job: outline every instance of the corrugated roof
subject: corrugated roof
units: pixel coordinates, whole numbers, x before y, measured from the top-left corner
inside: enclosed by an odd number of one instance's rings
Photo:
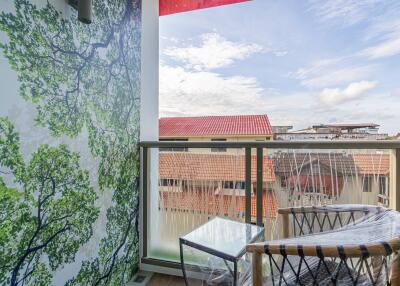
[[[191,117],[175,117],[161,118],[159,121],[159,133],[160,137],[192,137],[211,136],[244,135],[261,135],[268,136],[272,135],[272,128],[267,115],[239,115],[235,116],[213,116]]]
[[[345,175],[355,174],[357,170],[353,158],[349,155],[344,154],[340,153],[279,153],[274,158],[274,162],[275,172],[278,174],[287,174],[285,175],[298,174],[294,171],[300,171],[304,168],[312,163],[315,166],[325,166],[342,174]]]
[[[311,164],[319,166],[325,166],[343,175],[351,175],[357,173],[363,175],[386,175],[389,173],[390,165],[390,156],[387,154],[374,154],[356,153],[352,154],[332,153],[283,153],[275,155],[274,159],[274,167],[276,174],[280,175],[283,174],[296,174],[295,170],[299,171],[306,166]]]

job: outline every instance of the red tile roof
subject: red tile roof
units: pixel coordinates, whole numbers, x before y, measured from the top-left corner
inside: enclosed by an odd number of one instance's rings
[[[358,169],[360,174],[365,175],[387,175],[390,170],[390,155],[386,154],[353,154],[354,161]]]
[[[204,136],[251,135],[259,135],[268,136],[272,135],[272,128],[267,115],[240,115],[236,116],[213,116],[191,117],[177,117],[161,118],[159,121],[159,137],[200,137]]]
[[[159,192],[159,208],[168,211],[181,211],[211,215],[222,215],[235,216],[239,215],[244,216],[245,212],[245,197],[241,196],[223,195],[225,196],[218,195],[217,196],[213,190],[193,190],[184,192],[162,191]],[[278,206],[274,193],[269,190],[263,192],[263,217],[276,218]],[[256,218],[256,197],[252,195],[251,202],[251,216]]]
[[[220,154],[200,153],[175,152],[159,152],[159,178],[188,180],[211,181],[245,181],[245,155],[239,155]],[[264,156],[263,179],[268,182],[275,182],[275,174],[272,162],[273,161]],[[252,154],[252,181],[256,182],[256,156]]]

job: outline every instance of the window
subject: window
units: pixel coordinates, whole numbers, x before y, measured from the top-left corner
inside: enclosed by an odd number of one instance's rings
[[[380,176],[379,179],[379,194],[384,195],[386,195],[387,194],[386,189],[386,177],[382,176]]]
[[[229,181],[225,181],[224,184],[224,189],[245,189],[245,182],[243,181],[237,182]]]
[[[160,185],[163,186],[178,186],[178,180],[174,179],[161,179],[160,181]]]
[[[214,152],[225,152],[228,150],[225,148],[211,148],[211,151]],[[210,140],[214,142],[216,141],[223,142],[227,141],[226,139],[222,138],[218,138],[216,139],[212,139]]]
[[[286,177],[282,177],[281,180],[281,186],[282,188],[286,188],[288,186],[287,179]]]
[[[363,182],[363,192],[370,192],[372,191],[371,187],[372,183],[372,178],[370,177],[364,177]]]
[[[165,148],[160,148],[159,150],[163,152],[188,152],[188,148],[186,147],[167,147]],[[178,138],[180,139],[172,138],[164,138],[159,140],[160,141],[171,141],[182,142],[186,142],[189,140],[186,138]]]

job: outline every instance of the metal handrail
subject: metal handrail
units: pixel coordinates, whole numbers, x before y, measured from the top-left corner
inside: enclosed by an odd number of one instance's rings
[[[228,141],[220,142],[214,141],[210,142],[202,141],[143,141],[139,143],[139,147],[156,148],[174,148],[172,147],[181,148],[255,148],[286,149],[382,149],[400,149],[400,141],[398,140],[361,141],[341,141],[336,141],[262,141],[248,141],[232,142]]]

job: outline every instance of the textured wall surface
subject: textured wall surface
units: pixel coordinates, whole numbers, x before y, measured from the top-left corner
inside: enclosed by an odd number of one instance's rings
[[[0,285],[125,285],[138,265],[138,219],[139,157],[138,148],[140,120],[140,76],[141,0],[93,0],[93,23],[88,26],[77,21],[77,13],[62,0],[3,0],[0,4],[0,236]]]

